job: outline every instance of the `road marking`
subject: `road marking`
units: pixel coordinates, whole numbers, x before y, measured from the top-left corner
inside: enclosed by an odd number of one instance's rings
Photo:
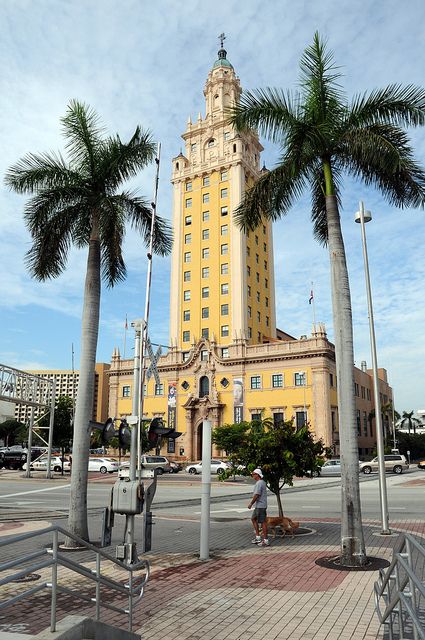
[[[228,509],[216,510],[210,510],[210,512],[211,514],[216,513],[235,512],[242,513],[248,511],[248,509],[246,508],[226,508]],[[195,515],[201,514],[203,512],[199,511],[198,512],[194,512]]]
[[[302,505],[301,508],[304,509],[322,509],[322,507],[317,505]]]
[[[36,493],[51,491],[67,488],[68,488],[72,485],[68,484],[66,485],[58,486],[35,490],[21,492],[12,494],[0,495],[0,499],[21,496]]]

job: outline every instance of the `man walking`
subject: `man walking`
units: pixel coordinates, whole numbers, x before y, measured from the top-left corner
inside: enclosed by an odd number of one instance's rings
[[[251,519],[255,533],[255,537],[252,541],[252,543],[262,546],[269,546],[269,541],[267,535],[267,525],[266,521],[267,511],[267,489],[266,484],[263,478],[263,474],[260,468],[256,468],[251,474],[256,482],[253,491],[253,496],[248,506],[250,510],[254,504],[255,506],[254,511]],[[260,534],[260,526],[262,531],[262,537]]]

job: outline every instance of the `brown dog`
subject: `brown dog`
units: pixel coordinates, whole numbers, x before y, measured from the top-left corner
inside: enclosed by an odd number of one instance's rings
[[[283,531],[282,537],[285,537],[286,533],[291,533],[293,539],[294,535],[294,530],[299,527],[299,522],[292,521],[289,517],[273,517],[269,516],[266,518],[267,528],[269,530],[273,530],[273,539],[277,538],[276,537],[276,529],[279,528]]]

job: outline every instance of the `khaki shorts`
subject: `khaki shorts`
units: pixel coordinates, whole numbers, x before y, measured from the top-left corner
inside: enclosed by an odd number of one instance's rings
[[[252,520],[256,519],[259,524],[261,524],[265,521],[267,516],[267,512],[266,508],[255,508],[251,518]]]

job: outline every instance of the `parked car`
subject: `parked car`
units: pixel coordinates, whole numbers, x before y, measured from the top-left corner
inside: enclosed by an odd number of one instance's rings
[[[340,459],[331,459],[333,460],[328,460],[322,465],[321,469],[317,473],[317,475],[324,476],[341,476],[341,463]]]
[[[161,475],[165,473],[170,473],[174,471],[171,468],[170,461],[165,456],[145,454],[141,456],[141,465],[143,469],[156,470],[157,475]],[[123,478],[128,477],[129,473],[129,468],[130,464],[127,460],[120,465],[120,478],[123,477]]]
[[[36,471],[39,470],[47,470],[48,456],[44,454],[35,460],[31,463],[30,468]],[[51,456],[51,470],[57,472],[62,472],[62,456]],[[71,464],[69,458],[64,457],[63,466],[64,471],[71,471]],[[27,467],[27,462],[22,466],[25,471]]]
[[[419,469],[425,470],[425,459],[421,461],[419,461],[418,466]]]
[[[93,457],[89,457],[88,471],[99,471],[103,474],[117,472],[119,465],[115,459],[111,458]]]
[[[384,456],[385,466],[385,471],[392,471],[393,473],[400,474],[405,470],[409,469],[409,465],[404,455],[398,454],[390,454]],[[378,457],[376,457],[368,462],[361,463],[360,467],[360,471],[365,474],[369,474],[373,471],[378,471],[379,467],[378,461]]]
[[[20,446],[13,446],[11,447],[7,447],[0,451],[0,468],[18,469],[22,469],[28,458],[28,449]],[[38,458],[47,451],[45,448],[36,447],[32,447],[30,457],[32,461]]]
[[[229,463],[220,460],[216,460],[212,459],[211,462],[211,474],[215,474],[220,475],[232,467]],[[202,471],[202,462],[197,462],[199,463],[195,463],[189,464],[186,468],[186,472],[193,474],[200,474]]]

